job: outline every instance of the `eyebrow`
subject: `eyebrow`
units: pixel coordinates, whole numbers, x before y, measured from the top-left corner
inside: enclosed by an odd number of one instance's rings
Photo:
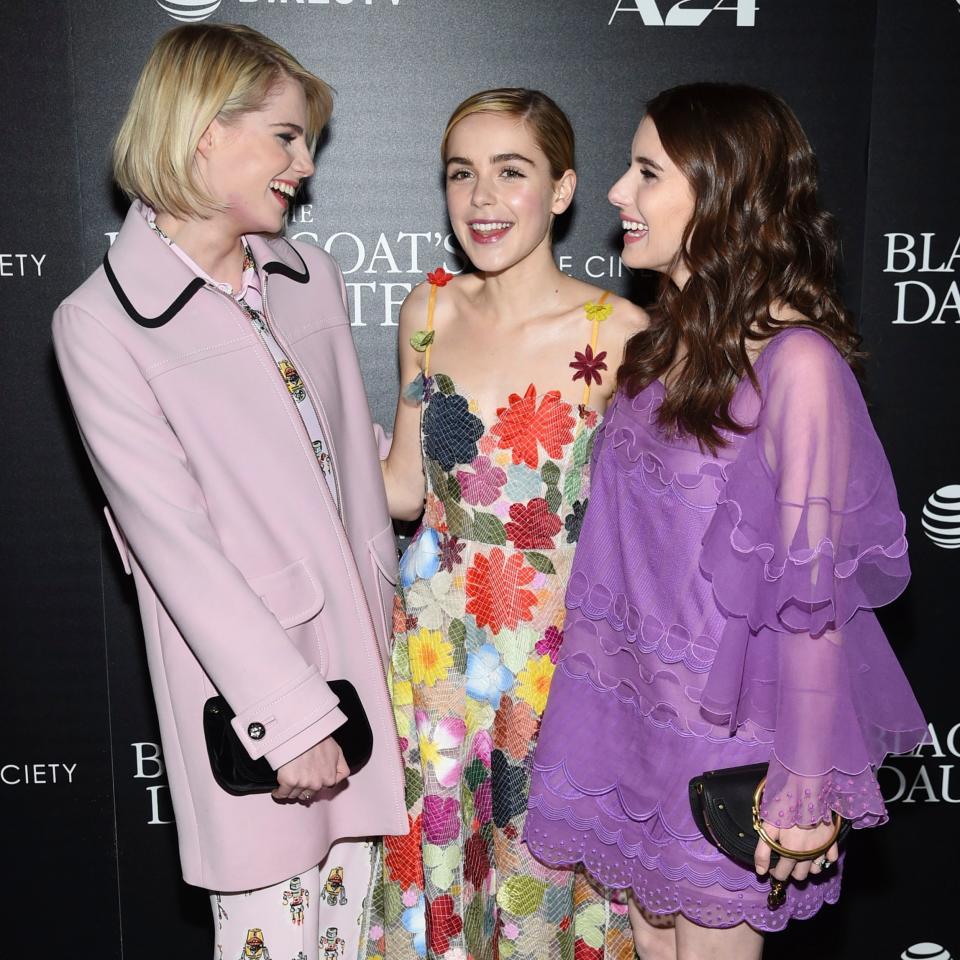
[[[638,155],[634,158],[637,163],[647,165],[657,170],[662,172],[663,170],[662,166],[646,157]]]
[[[506,162],[514,162],[518,161],[526,163],[531,166],[535,166],[534,161],[519,153],[511,152],[494,155],[490,158],[492,164],[496,164]],[[453,156],[446,159],[446,165],[455,164],[459,164],[469,166],[474,166],[473,161],[466,157]]]
[[[291,129],[301,136],[304,134],[304,129],[300,125],[290,122],[282,122],[280,123],[275,123],[270,125],[274,127],[283,127]]]

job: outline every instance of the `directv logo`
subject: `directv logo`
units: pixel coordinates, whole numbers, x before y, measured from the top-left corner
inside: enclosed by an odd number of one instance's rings
[[[930,496],[922,511],[922,525],[925,533],[936,544],[946,549],[960,549],[960,483],[942,487]]]
[[[951,960],[950,952],[939,945],[931,943],[916,944],[909,948],[901,954],[901,960]],[[952,489],[960,489],[955,487]]]
[[[175,20],[182,22],[199,22],[211,16],[220,5],[221,0],[156,0],[159,7]]]

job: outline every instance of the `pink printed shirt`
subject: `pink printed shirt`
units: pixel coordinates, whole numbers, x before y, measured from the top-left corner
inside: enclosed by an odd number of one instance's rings
[[[156,212],[144,204],[143,211],[147,222],[154,231],[189,268],[209,286],[233,298],[245,313],[270,353],[305,426],[330,491],[339,510],[341,506],[337,478],[319,417],[302,380],[294,365],[290,362],[271,330],[268,317],[263,306],[262,281],[245,236],[241,238],[244,251],[240,288],[236,293],[230,284],[214,280],[178,245],[166,235],[156,222]]]

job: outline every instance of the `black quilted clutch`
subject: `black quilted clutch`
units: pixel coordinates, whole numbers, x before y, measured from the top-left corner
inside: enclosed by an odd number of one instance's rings
[[[212,772],[217,784],[228,793],[239,796],[273,791],[278,785],[276,772],[265,758],[252,760],[242,744],[231,724],[235,714],[222,696],[209,698],[204,705],[203,716],[204,734]],[[373,747],[373,733],[356,689],[347,679],[326,681],[329,687],[339,699],[339,708],[346,715],[347,721],[330,734],[340,747],[351,774],[355,774],[369,761]]]
[[[706,772],[690,781],[689,794],[693,817],[702,834],[728,856],[746,866],[752,867],[759,835],[754,826],[754,800],[758,786],[767,773],[767,765],[762,763]],[[849,821],[843,820],[837,840],[842,843],[850,829]],[[770,865],[775,865],[780,858],[776,851],[771,851]]]

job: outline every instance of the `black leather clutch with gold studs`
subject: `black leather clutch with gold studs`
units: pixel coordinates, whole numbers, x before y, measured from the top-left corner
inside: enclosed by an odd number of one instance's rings
[[[762,838],[771,848],[770,867],[774,866],[781,857],[797,860],[813,860],[823,855],[835,842],[842,843],[850,829],[850,822],[834,813],[834,831],[829,841],[818,849],[807,851],[795,851],[784,847],[768,836],[764,828],[759,809],[767,772],[766,763],[707,771],[689,782],[689,796],[693,818],[704,837],[730,858],[752,869],[757,842]],[[782,884],[773,880],[774,885],[769,900],[772,909],[783,903]]]

